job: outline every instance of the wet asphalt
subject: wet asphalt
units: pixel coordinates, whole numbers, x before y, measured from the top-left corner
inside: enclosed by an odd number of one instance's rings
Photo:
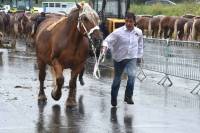
[[[39,85],[35,54],[21,44],[17,44],[17,49],[15,50],[0,49],[0,129],[0,133],[200,133],[200,96],[195,94],[189,93],[198,82],[172,77],[173,86],[169,88],[158,85],[157,82],[165,75],[145,70],[144,69],[147,78],[141,82],[137,79],[135,84],[134,97],[135,105],[128,105],[123,102],[124,91],[126,84],[126,80],[123,80],[120,89],[118,97],[118,106],[114,109],[110,104],[110,87],[112,82],[112,78],[110,75],[106,77],[101,77],[101,79],[96,79],[91,75],[91,71],[87,71],[84,76],[85,85],[81,86],[77,81],[77,106],[73,108],[66,108],[65,104],[68,94],[68,85],[70,74],[69,70],[64,71],[65,79],[65,83],[62,92],[62,98],[58,101],[54,101],[51,97],[51,92],[53,85],[52,76],[48,70],[46,80],[45,82],[47,101],[46,103],[38,103],[37,98]]]

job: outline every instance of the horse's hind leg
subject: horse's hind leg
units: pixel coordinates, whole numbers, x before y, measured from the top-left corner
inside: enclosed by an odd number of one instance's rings
[[[44,90],[44,82],[46,75],[46,64],[44,62],[40,61],[38,61],[39,74],[40,88],[38,96],[38,101],[46,101],[47,100]]]
[[[154,37],[157,38],[158,34],[158,29],[154,30]]]
[[[61,90],[64,82],[63,71],[63,69],[60,63],[56,60],[54,60],[53,63],[53,67],[55,72],[56,78],[56,88],[53,89],[51,93],[53,99],[55,100],[59,100],[62,94]]]
[[[168,34],[169,36],[168,32],[168,28],[165,28],[164,31],[164,39],[167,39],[169,37]]]
[[[79,81],[82,86],[85,84],[83,79],[83,75],[85,70],[85,68],[83,68],[80,73],[79,76]]]
[[[78,73],[75,73],[72,69],[71,74],[71,78],[69,84],[69,89],[70,87],[69,93],[68,100],[67,98],[66,106],[69,106],[67,107],[72,106],[76,106],[77,105],[76,100],[76,84]]]
[[[159,29],[158,33],[159,32],[160,39],[164,38],[163,37],[163,29]]]

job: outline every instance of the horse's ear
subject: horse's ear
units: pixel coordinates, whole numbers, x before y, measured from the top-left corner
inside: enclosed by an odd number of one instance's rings
[[[81,10],[81,4],[80,6],[77,2],[76,5],[79,10],[80,8]]]
[[[75,0],[76,6],[78,9],[81,9],[81,5],[76,1],[78,0]]]
[[[91,8],[92,7],[93,8],[94,7],[93,2],[92,0],[88,0],[90,1],[88,2]]]

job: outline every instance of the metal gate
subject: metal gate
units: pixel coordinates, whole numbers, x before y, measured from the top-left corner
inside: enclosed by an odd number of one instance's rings
[[[144,57],[144,63],[142,67],[145,69],[162,73],[166,74],[165,75],[158,83],[164,85],[166,81],[170,81],[169,82],[168,86],[171,86],[173,84],[169,77],[169,75],[183,78],[197,81],[199,82],[191,92],[195,91],[199,86],[200,84],[200,42],[183,41],[179,41],[162,39],[158,39],[144,38],[144,54],[143,59]],[[196,92],[199,93],[200,89]]]

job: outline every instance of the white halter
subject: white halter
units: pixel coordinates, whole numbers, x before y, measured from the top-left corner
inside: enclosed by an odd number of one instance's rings
[[[85,32],[83,33],[86,34],[88,38],[91,38],[91,34],[96,30],[99,30],[100,29],[98,25],[99,25],[99,21],[97,22],[95,22],[94,18],[96,15],[98,19],[98,16],[96,12],[86,3],[85,2],[82,6],[83,9],[82,10],[79,14],[78,22],[77,27],[80,32],[80,26],[82,26]],[[90,21],[92,21],[93,24],[96,24],[96,26],[91,29],[90,30],[90,31],[87,30],[84,24],[81,19],[81,18],[84,14]]]
[[[100,29],[98,25],[99,25],[99,21],[95,22],[94,19],[94,18],[96,15],[98,19],[98,16],[96,12],[86,3],[84,3],[84,6],[83,4],[82,9],[83,7],[82,12],[79,13],[78,24],[77,23],[77,28],[79,31],[80,33],[80,27],[82,26],[85,32],[84,31],[85,36],[86,34],[88,38],[91,42],[90,44],[92,48],[92,50],[94,54],[95,60],[95,64],[93,72],[93,76],[98,79],[100,78],[100,74],[99,65],[101,59],[105,57],[101,52],[100,55],[99,59],[97,59],[96,54],[96,49],[93,44],[94,44],[91,38],[91,34],[96,30],[99,30]],[[81,19],[81,17],[84,15],[91,21],[95,24],[96,24],[96,26],[92,28],[88,31]]]

